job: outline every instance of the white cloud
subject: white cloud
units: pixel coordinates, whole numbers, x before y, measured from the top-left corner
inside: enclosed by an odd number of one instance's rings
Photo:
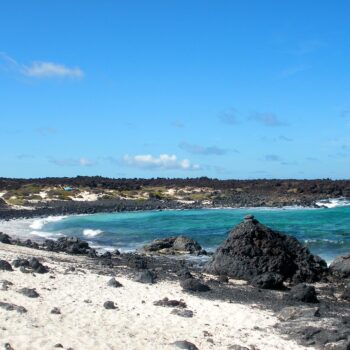
[[[77,159],[70,158],[60,159],[50,157],[49,160],[52,163],[59,166],[80,166],[84,167],[88,166],[92,166],[96,164],[96,162],[91,160],[84,157]]]
[[[3,62],[4,64],[4,68],[9,71],[13,71],[32,78],[73,78],[80,79],[84,77],[84,72],[78,67],[68,67],[62,64],[52,62],[42,61],[35,61],[28,65],[23,64],[18,62],[13,58],[4,52],[0,52],[0,63]]]
[[[84,73],[81,69],[77,67],[73,68],[66,67],[65,65],[49,62],[34,62],[29,66],[24,66],[22,70],[24,74],[30,77],[41,78],[52,78],[56,77],[69,78],[84,78]]]
[[[136,167],[150,169],[163,169],[167,170],[171,169],[184,170],[196,170],[200,169],[200,166],[196,164],[192,164],[188,159],[178,160],[176,155],[161,154],[159,157],[155,157],[149,154],[147,155],[137,155],[133,156],[125,155],[123,158],[125,164]]]
[[[82,157],[79,160],[79,165],[84,166],[90,166],[95,164],[95,162],[86,158]]]

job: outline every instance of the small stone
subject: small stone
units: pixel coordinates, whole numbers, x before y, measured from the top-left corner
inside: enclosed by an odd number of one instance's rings
[[[36,291],[35,289],[27,288],[23,288],[19,290],[18,293],[22,294],[30,298],[35,298],[39,297],[39,295]]]
[[[59,343],[57,344],[55,344],[54,347],[57,348],[63,348],[63,345]]]
[[[13,269],[11,265],[11,264],[4,260],[0,260],[0,270],[9,271],[13,271]]]
[[[5,350],[14,350],[14,348],[9,344],[11,343],[5,343]]]
[[[186,269],[182,269],[177,272],[177,275],[182,279],[194,278],[193,277],[193,276],[190,271]]]
[[[205,292],[209,291],[210,289],[208,285],[201,283],[199,280],[191,278],[190,279],[186,279],[180,282],[181,287],[186,291]]]
[[[171,312],[171,314],[186,318],[192,318],[193,316],[193,311],[186,309],[173,309]]]
[[[186,307],[186,303],[181,300],[170,300],[166,297],[161,300],[155,301],[153,304],[156,306],[173,307],[187,308]]]
[[[55,307],[49,312],[52,314],[61,314],[61,312],[59,308]]]
[[[103,306],[104,306],[105,309],[116,309],[116,307],[113,301],[106,301]]]
[[[36,273],[43,274],[48,272],[48,267],[43,265],[40,262],[40,265],[34,270]]]
[[[190,342],[185,340],[180,340],[182,341],[176,341],[172,344],[175,346],[180,349],[189,350],[199,350],[197,346],[194,344]]]
[[[284,289],[283,281],[283,277],[280,274],[272,272],[268,272],[261,275],[259,275],[252,279],[252,285],[259,288],[266,289],[280,290]]]
[[[289,293],[288,294],[287,298],[293,300],[310,303],[318,303],[317,294],[315,288],[312,286],[304,284],[299,284],[297,285],[292,287]]]
[[[250,350],[249,348],[239,345],[234,344],[234,345],[229,346],[228,349],[233,350]]]
[[[4,233],[0,232],[0,242],[6,244],[11,244],[11,241],[10,236]]]
[[[20,271],[23,273],[30,273],[30,271],[25,268],[27,267],[23,266],[20,266]]]
[[[122,287],[122,284],[115,279],[116,278],[111,278],[107,283],[108,286],[116,288]]]
[[[9,286],[13,285],[13,283],[9,281],[5,280],[1,280],[0,283],[0,290],[5,291],[7,291],[9,287]]]
[[[148,270],[146,270],[139,272],[135,277],[135,281],[141,283],[149,284],[153,284],[155,281],[156,275],[152,272]]]
[[[15,268],[22,267],[20,266],[28,267],[29,265],[29,261],[27,259],[17,258],[19,259],[15,259],[12,263],[12,264]]]
[[[24,307],[13,304],[8,303],[0,301],[0,308],[2,308],[6,310],[7,311],[16,311],[21,314],[26,313],[27,311]]]
[[[225,275],[222,275],[218,276],[218,281],[222,283],[228,283],[229,281],[228,277]]]
[[[299,318],[307,318],[320,317],[320,311],[318,307],[311,308],[291,307],[287,307],[283,309],[282,309],[277,316],[278,319],[282,321],[286,321],[293,320]]]
[[[34,270],[41,264],[37,258],[33,257],[29,260],[29,266]]]

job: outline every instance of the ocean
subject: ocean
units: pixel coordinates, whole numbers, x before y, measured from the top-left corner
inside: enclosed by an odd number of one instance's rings
[[[186,235],[198,241],[207,251],[214,251],[236,224],[240,223],[246,214],[252,214],[262,223],[276,230],[294,236],[309,247],[310,251],[320,256],[330,263],[338,255],[350,253],[350,202],[343,200],[334,200],[324,203],[329,208],[260,208],[226,209],[177,210],[113,213],[104,213],[88,215],[79,215],[63,217],[52,217],[36,219],[14,220],[0,222],[0,231],[23,238],[29,238],[39,240],[45,238],[57,238],[61,236],[76,236],[88,241],[94,247],[109,250],[118,249],[122,251],[134,251],[153,239],[177,235]]]

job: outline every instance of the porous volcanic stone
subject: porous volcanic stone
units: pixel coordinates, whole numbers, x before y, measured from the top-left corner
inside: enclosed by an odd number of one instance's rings
[[[0,270],[9,271],[13,271],[13,269],[10,263],[5,260],[0,260]]]
[[[317,256],[312,255],[306,247],[305,247],[294,237],[277,232],[263,225],[250,216],[232,230],[226,240],[219,247],[206,267],[206,271],[213,274],[239,278],[251,281],[257,276],[269,272],[275,273],[280,275],[283,281],[289,280],[294,283],[319,281],[327,270],[327,266],[326,262]]]
[[[181,235],[179,236],[169,237],[161,239],[157,239],[146,245],[143,248],[144,251],[152,253],[165,254],[175,255],[178,254],[194,254],[199,255],[204,253],[204,252],[198,242],[190,238]]]
[[[342,278],[345,278],[350,277],[350,253],[349,255],[341,256],[337,257],[331,264],[330,267],[330,271],[334,274]]]

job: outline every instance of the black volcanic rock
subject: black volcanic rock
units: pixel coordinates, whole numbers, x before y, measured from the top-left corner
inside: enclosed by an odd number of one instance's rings
[[[198,280],[193,278],[188,278],[181,281],[180,282],[181,287],[186,291],[199,292],[206,292],[210,290],[210,288],[208,285],[204,284]]]
[[[310,303],[318,303],[317,294],[314,287],[302,283],[292,287],[287,297],[288,299],[298,301]]]
[[[35,298],[39,297],[39,295],[36,291],[35,289],[29,288],[23,288],[19,290],[18,293],[22,294],[30,298]]]
[[[186,308],[187,306],[185,302],[181,300],[170,300],[170,299],[166,297],[161,300],[156,301],[153,303],[155,306],[172,307]]]
[[[116,288],[122,287],[122,284],[115,279],[116,278],[111,278],[107,283],[108,286]]]
[[[195,254],[197,255],[202,254],[203,251],[201,246],[194,240],[190,238],[181,235],[179,236],[169,237],[161,239],[157,239],[146,245],[142,248],[145,252],[161,254],[169,254],[173,255],[178,254]]]
[[[255,286],[264,289],[275,289],[277,290],[284,289],[283,281],[283,277],[279,274],[272,272],[268,272],[261,275],[259,275],[253,278],[251,283]]]
[[[254,217],[250,216],[232,230],[223,244],[219,247],[206,267],[207,272],[218,275],[226,275],[230,277],[240,278],[251,281],[258,276],[267,273],[272,273],[279,274],[283,281],[289,280],[294,283],[319,281],[327,270],[326,262],[317,256],[312,255],[307,248],[302,245],[296,238],[275,231],[261,224]]]
[[[16,311],[21,314],[25,313],[28,311],[22,306],[20,306],[13,304],[5,302],[1,302],[0,300],[0,308],[1,308],[7,311]]]
[[[28,267],[29,265],[29,261],[26,259],[20,258],[15,259],[12,263],[12,265],[16,268],[23,266],[24,267]]]
[[[176,341],[172,344],[175,346],[180,349],[189,350],[198,350],[198,347],[194,344],[190,342],[185,340],[180,340],[182,341]]]
[[[0,243],[9,244],[11,244],[11,241],[10,236],[4,233],[0,232]]]
[[[113,301],[106,301],[103,305],[105,309],[115,309],[117,308]]]
[[[134,280],[137,282],[147,284],[151,284],[155,283],[156,276],[152,271],[148,270],[143,270],[139,272],[138,272],[135,277]]]
[[[61,252],[65,252],[69,254],[79,254],[84,255],[89,254],[92,249],[89,245],[88,242],[82,240],[76,237],[60,237],[57,241],[51,240],[45,240],[44,244],[44,248],[49,251]]]
[[[13,271],[13,269],[10,263],[4,260],[0,260],[0,270],[9,271]]]
[[[341,256],[337,257],[331,264],[330,266],[330,270],[333,274],[338,276],[342,278],[345,278],[350,277],[350,253],[349,255]]]

